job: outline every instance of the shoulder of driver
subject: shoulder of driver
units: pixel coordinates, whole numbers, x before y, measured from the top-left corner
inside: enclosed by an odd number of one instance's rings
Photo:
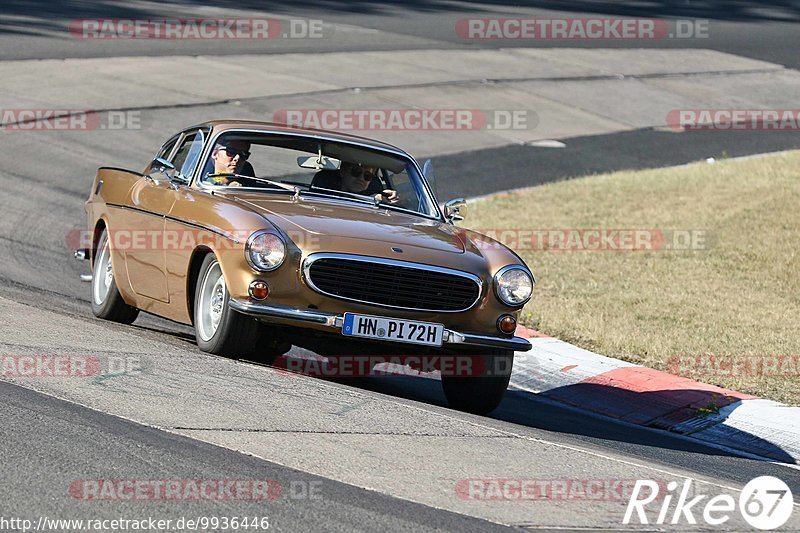
[[[382,193],[385,187],[383,185],[381,181],[378,177],[374,177],[370,182],[367,188],[364,192],[364,194],[371,195]]]

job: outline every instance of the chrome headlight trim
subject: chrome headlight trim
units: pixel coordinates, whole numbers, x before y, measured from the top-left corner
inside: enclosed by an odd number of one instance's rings
[[[524,306],[532,298],[533,290],[535,286],[535,279],[531,272],[528,269],[521,265],[516,264],[506,266],[500,269],[493,278],[493,285],[495,295],[500,302],[510,307],[518,308]],[[500,281],[503,276],[513,270],[518,270],[522,272],[530,278],[531,286],[531,292],[522,302],[509,302],[502,298],[500,290]]]
[[[285,261],[287,253],[287,248],[286,243],[279,233],[273,230],[265,229],[256,231],[250,235],[245,245],[245,257],[250,267],[259,272],[268,272],[273,271],[280,267]],[[253,258],[252,246],[256,239],[264,235],[270,235],[275,237],[282,247],[282,256],[279,262],[275,265],[271,267],[265,267],[257,263]]]

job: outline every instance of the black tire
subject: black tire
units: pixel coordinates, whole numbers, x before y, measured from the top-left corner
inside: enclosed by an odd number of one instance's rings
[[[91,305],[93,314],[98,318],[124,324],[132,324],[140,314],[138,309],[125,303],[118,289],[113,272],[111,257],[112,251],[108,241],[108,232],[104,229],[99,239],[97,252],[94,258],[93,267]]]
[[[251,354],[253,360],[261,363],[270,365],[280,356],[285,354],[292,348],[292,344],[287,340],[279,335],[275,328],[263,323],[259,323],[258,339]]]
[[[442,376],[442,384],[444,393],[451,407],[463,411],[481,415],[485,415],[493,411],[501,402],[508,387],[512,371],[514,352],[510,350],[496,349],[487,349],[472,356],[485,358],[487,375],[479,377],[475,376],[466,377]]]
[[[259,324],[255,319],[239,313],[230,308],[228,304],[228,291],[217,259],[214,254],[207,254],[203,261],[195,289],[194,310],[194,322],[197,344],[202,351],[218,355],[236,358],[249,356],[255,352],[260,335]]]

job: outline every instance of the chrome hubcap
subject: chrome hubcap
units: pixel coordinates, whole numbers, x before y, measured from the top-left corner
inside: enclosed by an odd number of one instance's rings
[[[221,269],[218,262],[214,261],[202,281],[200,297],[197,303],[196,313],[198,330],[199,336],[205,341],[209,341],[214,335],[218,327],[222,317],[227,296],[227,292]]]
[[[105,302],[114,279],[109,247],[107,238],[103,238],[101,251],[95,262],[95,269],[93,277],[93,298],[96,305],[101,305]]]

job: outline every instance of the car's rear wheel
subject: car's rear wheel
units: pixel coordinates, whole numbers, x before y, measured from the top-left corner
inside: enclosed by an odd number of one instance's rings
[[[220,264],[214,254],[208,254],[203,260],[195,292],[194,322],[198,347],[205,352],[231,357],[242,357],[257,353],[260,332],[259,323],[254,319],[236,312],[228,305],[229,295]]]
[[[98,252],[94,260],[92,282],[92,311],[94,315],[102,319],[127,324],[134,322],[139,313],[138,309],[125,303],[117,287],[113,271],[110,245],[107,231],[103,230],[98,243]]]
[[[472,356],[485,358],[485,368],[481,369],[482,375],[476,376],[461,377],[442,375],[442,383],[444,393],[451,407],[459,410],[482,415],[488,414],[500,404],[507,389],[512,372],[514,352],[510,350],[496,349],[488,349]]]

